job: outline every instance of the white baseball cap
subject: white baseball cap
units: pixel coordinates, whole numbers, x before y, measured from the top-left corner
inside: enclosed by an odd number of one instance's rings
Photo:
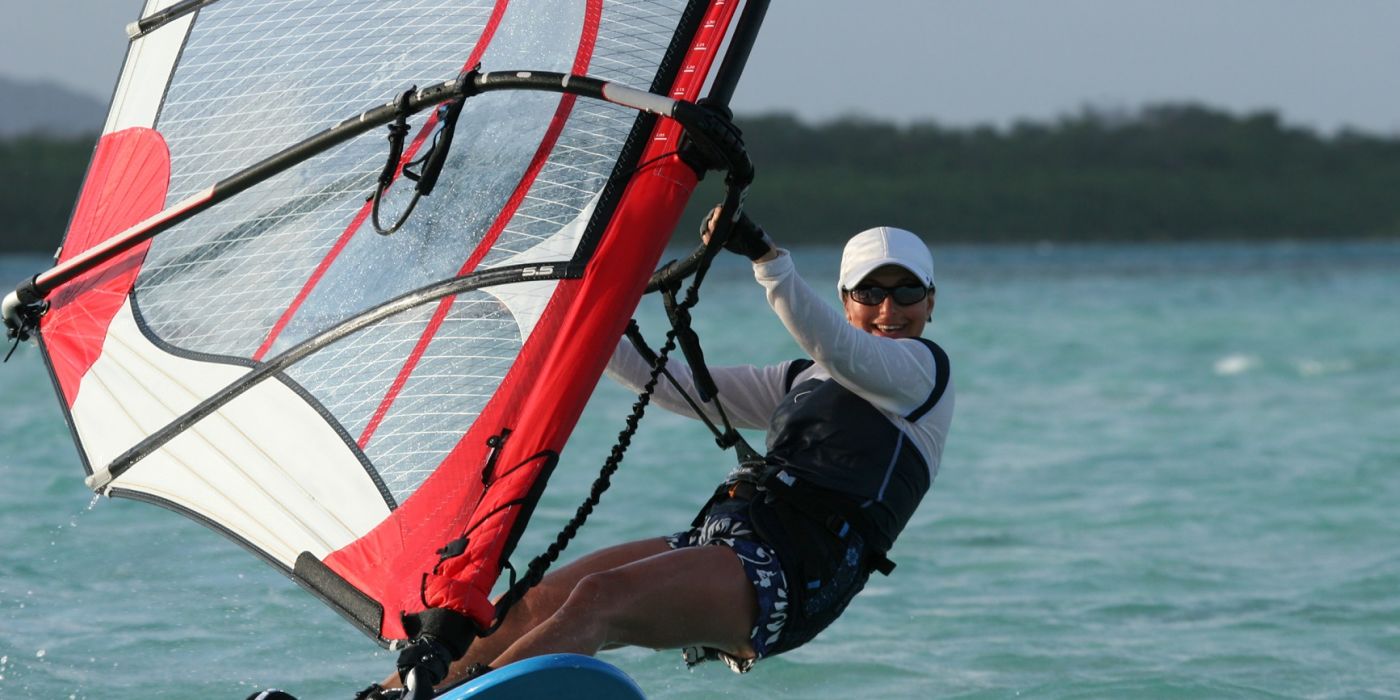
[[[846,244],[843,253],[838,284],[838,292],[851,289],[862,282],[866,276],[883,266],[894,265],[904,268],[913,274],[926,286],[932,288],[934,284],[934,269],[932,257],[928,248],[918,236],[906,230],[889,227],[876,227],[856,234]]]

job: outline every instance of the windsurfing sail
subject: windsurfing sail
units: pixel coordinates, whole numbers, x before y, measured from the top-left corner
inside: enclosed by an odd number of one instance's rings
[[[699,98],[737,14],[738,0],[148,0],[133,35],[112,105],[55,267],[6,300],[6,319],[45,310],[36,330],[94,490],[174,509],[226,534],[299,582],[383,644],[409,637],[403,618],[433,606],[457,610],[485,630],[496,614],[488,597],[698,178],[682,156],[682,124],[653,114],[679,110]],[[423,161],[445,137],[454,140],[433,190],[391,237],[375,233],[375,206],[393,215],[409,206],[413,179],[428,176]],[[386,165],[385,125],[397,121],[405,137]],[[439,127],[453,115],[455,133]]]

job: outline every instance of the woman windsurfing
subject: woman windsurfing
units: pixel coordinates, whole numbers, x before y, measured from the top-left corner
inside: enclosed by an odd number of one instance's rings
[[[885,556],[935,478],[953,414],[954,392],[946,354],[922,335],[934,312],[935,292],[932,256],[920,238],[900,228],[878,227],[854,235],[844,247],[838,287],[844,313],[837,312],[799,277],[791,256],[744,216],[724,247],[752,259],[754,273],[779,319],[809,357],[762,367],[743,365],[710,369],[734,426],[767,429],[767,452],[762,468],[738,471],[719,487],[689,529],[667,536],[634,541],[593,552],[549,574],[517,603],[495,633],[477,640],[453,666],[443,686],[527,658],[554,653],[594,654],[603,649],[626,645],[688,649],[687,659],[719,658],[741,673],[760,660],[801,646],[836,619],[874,570],[888,574],[893,566]],[[609,374],[625,385],[640,390],[652,368],[628,342],[622,342],[609,363]],[[671,411],[696,417],[678,389],[659,386],[653,401]],[[667,367],[683,389],[694,390],[689,367],[675,361]],[[714,230],[717,208],[702,226],[706,239]]]

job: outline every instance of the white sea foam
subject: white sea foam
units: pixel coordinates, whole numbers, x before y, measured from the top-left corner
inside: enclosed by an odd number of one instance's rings
[[[1231,354],[1217,360],[1214,364],[1215,373],[1222,376],[1231,376],[1245,373],[1257,367],[1259,363],[1259,358],[1250,355],[1238,354]]]
[[[1300,375],[1304,377],[1310,377],[1335,374],[1346,372],[1354,368],[1354,364],[1347,360],[1321,360],[1304,358],[1295,360],[1293,364]]]

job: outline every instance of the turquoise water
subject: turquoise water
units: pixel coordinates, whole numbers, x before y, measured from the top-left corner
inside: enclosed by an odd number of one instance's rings
[[[1400,243],[1118,247],[949,248],[936,251],[940,292],[931,335],[950,352],[958,385],[957,413],[940,475],[923,508],[891,554],[899,567],[891,578],[876,577],[839,622],[808,646],[739,678],[716,666],[687,672],[675,653],[626,650],[606,654],[655,698],[1400,698],[1400,292]],[[340,698],[386,672],[393,658],[285,579],[212,532],[150,505],[91,497],[36,350],[24,347],[0,373],[0,698],[241,698],[253,689],[275,684],[309,697]],[[677,529],[729,465],[698,425],[659,412],[648,417],[610,493],[569,553]],[[713,362],[778,360],[796,355],[741,264],[727,260],[711,277],[697,321]],[[627,393],[603,382],[516,558],[538,551],[580,500],[631,404]],[[797,250],[799,266],[821,289],[835,276],[836,250]],[[0,280],[6,287],[43,261],[0,258]],[[650,335],[660,337],[655,312],[646,313]]]

